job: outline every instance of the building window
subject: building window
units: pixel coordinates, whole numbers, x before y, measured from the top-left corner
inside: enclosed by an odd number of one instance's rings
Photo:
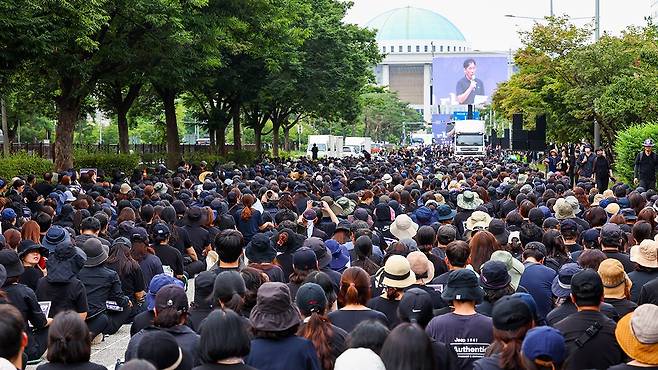
[[[403,46],[401,45],[399,45],[399,52],[403,52]]]
[[[436,46],[434,45],[432,45],[432,52],[436,52]]]
[[[440,48],[440,52],[443,52],[443,45],[441,45]]]
[[[447,52],[450,52],[450,46],[447,46]]]
[[[408,45],[407,48],[407,52],[409,52],[409,54],[412,50],[411,45]]]
[[[416,48],[416,52],[419,53],[420,51],[420,46],[417,45]]]
[[[393,45],[391,45],[390,48],[391,53],[393,53],[395,49]]]
[[[386,46],[383,46],[382,50],[383,48],[383,53],[386,53],[386,48],[387,50]]]
[[[428,52],[428,47],[426,44],[424,47],[424,52],[428,53],[426,52]]]

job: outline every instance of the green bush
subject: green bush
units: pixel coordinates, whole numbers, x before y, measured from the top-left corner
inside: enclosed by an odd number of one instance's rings
[[[116,170],[119,170],[129,175],[134,169],[138,168],[140,160],[140,156],[136,154],[95,153],[86,153],[76,152],[74,158],[74,166],[76,169],[83,168],[95,168],[104,170],[105,174],[110,174]]]
[[[616,141],[614,145],[615,161],[615,174],[618,180],[623,181],[628,184],[633,184],[634,161],[637,155],[643,148],[642,144],[645,139],[650,138],[655,142],[658,142],[658,123],[652,122],[632,126],[618,133]]]
[[[38,156],[33,156],[23,152],[0,159],[0,177],[8,181],[12,178],[18,176],[25,176],[29,174],[34,174],[39,178],[46,172],[53,171],[54,167],[52,162],[48,159],[44,159]]]
[[[144,165],[149,166],[155,166],[161,163],[166,163],[167,155],[166,153],[143,153],[141,156],[141,160]]]

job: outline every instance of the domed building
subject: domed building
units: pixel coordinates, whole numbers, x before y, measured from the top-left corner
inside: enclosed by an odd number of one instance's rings
[[[375,69],[377,83],[382,86],[388,86],[392,90],[397,92],[402,101],[406,101],[423,115],[425,122],[430,122],[432,115],[432,65],[433,59],[437,54],[470,52],[471,48],[461,31],[445,17],[433,11],[412,7],[406,7],[387,11],[375,17],[367,23],[366,27],[377,31],[376,39],[381,52],[385,55],[384,59]]]

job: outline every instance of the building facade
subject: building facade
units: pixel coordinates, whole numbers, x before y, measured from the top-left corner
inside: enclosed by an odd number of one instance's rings
[[[387,86],[393,91],[397,92],[401,100],[408,102],[412,107],[421,113],[426,124],[432,121],[432,105],[436,106],[432,96],[432,64],[434,57],[440,54],[466,53],[471,51],[471,47],[459,29],[445,17],[433,11],[412,7],[405,7],[391,10],[378,15],[366,24],[368,28],[377,30],[377,42],[380,50],[386,57],[375,69],[377,85]]]

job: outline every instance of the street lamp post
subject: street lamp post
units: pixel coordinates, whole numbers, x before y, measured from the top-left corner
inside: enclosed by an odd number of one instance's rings
[[[599,15],[600,7],[600,0],[595,0],[595,29],[594,34],[595,38],[595,42],[599,42],[600,32],[600,13]],[[597,150],[601,145],[600,126],[598,122],[595,117],[594,126],[594,146]]]

